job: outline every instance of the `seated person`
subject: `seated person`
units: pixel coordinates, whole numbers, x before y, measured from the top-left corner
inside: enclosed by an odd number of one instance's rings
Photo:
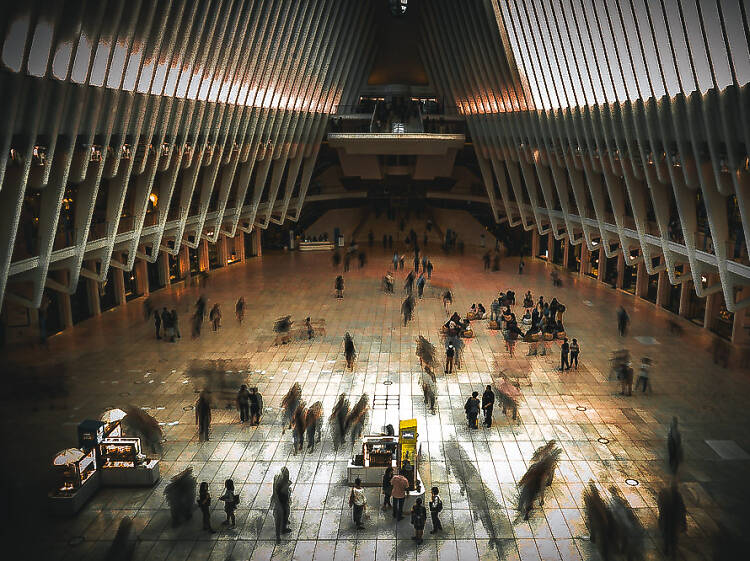
[[[527,308],[522,318],[522,324],[530,326],[532,325],[532,317],[528,309]]]
[[[480,302],[477,307],[477,315],[480,319],[483,318],[486,312],[486,310],[482,304]]]
[[[508,290],[505,296],[507,301],[509,305],[515,305],[515,295],[514,291],[510,290]]]
[[[383,278],[383,283],[384,289],[386,292],[393,293],[394,289],[394,281],[393,277],[389,271]]]
[[[543,324],[542,329],[543,333],[548,334],[546,333],[553,334],[554,332],[555,326],[554,322],[550,321],[544,321]]]
[[[527,291],[526,296],[525,294],[523,304],[524,308],[532,308],[534,307],[533,298],[531,292],[532,291]]]
[[[476,303],[473,303],[470,309],[470,313],[475,314],[476,314],[477,310],[477,308]]]
[[[460,324],[462,322],[461,318],[457,312],[454,312],[452,316],[449,319],[444,325],[447,328],[451,328],[450,324],[453,323],[456,325]]]

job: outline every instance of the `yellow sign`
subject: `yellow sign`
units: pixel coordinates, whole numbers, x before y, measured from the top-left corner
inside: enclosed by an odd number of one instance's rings
[[[415,419],[405,420],[399,422],[399,439],[401,452],[400,455],[400,464],[403,464],[404,460],[408,460],[412,467],[415,463],[417,439],[417,420]]]

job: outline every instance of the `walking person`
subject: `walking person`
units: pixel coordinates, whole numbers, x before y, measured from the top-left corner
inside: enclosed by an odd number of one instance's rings
[[[241,386],[237,396],[237,402],[238,408],[240,415],[240,419],[241,423],[247,422],[250,417],[250,397],[251,395],[247,388],[245,384],[241,385]]]
[[[621,306],[618,310],[617,314],[618,326],[618,332],[620,336],[625,336],[627,329],[629,321],[629,317],[625,309]]]
[[[455,347],[450,343],[446,349],[446,360],[445,373],[451,373],[453,372],[455,353]]]
[[[429,259],[427,262],[427,269],[426,267],[427,273],[427,278],[430,279],[433,271],[433,265]]]
[[[353,519],[357,530],[364,529],[364,525],[362,523],[362,518],[366,508],[367,500],[360,478],[356,478],[354,486],[350,492],[349,503],[353,510]]]
[[[518,272],[519,275],[523,274],[524,266],[525,268],[525,263],[521,257],[521,260],[519,261]]]
[[[392,488],[391,481],[394,475],[394,470],[392,466],[388,466],[385,471],[382,480],[382,489],[384,496],[384,502],[382,508],[385,511],[392,507],[391,502],[391,498]]]
[[[245,300],[243,295],[238,300],[235,307],[235,311],[238,322],[241,325],[244,318],[245,308]]]
[[[426,521],[426,510],[423,504],[422,498],[417,498],[411,512],[411,522],[414,527],[415,535],[411,538],[416,541],[418,545],[423,543],[423,534]]]
[[[570,345],[567,338],[564,338],[563,342],[561,346],[561,364],[560,371],[570,370],[569,355],[570,349]]]
[[[291,483],[288,469],[285,465],[274,478],[272,499],[273,507],[273,513],[275,525],[276,543],[281,543],[281,533],[291,533],[289,525],[290,510],[291,490]]]
[[[681,435],[678,426],[678,420],[676,416],[674,416],[669,427],[667,443],[668,445],[668,460],[670,471],[675,476],[683,459],[683,450],[681,440]]]
[[[391,480],[391,488],[392,506],[393,517],[399,521],[403,519],[403,508],[407,490],[408,492],[409,484],[408,479],[399,473],[396,473]]]
[[[416,283],[418,292],[418,296],[420,299],[423,297],[424,289],[426,282],[426,281],[425,277],[423,272],[418,278],[417,282]]]
[[[431,499],[429,503],[430,514],[433,528],[430,533],[433,534],[443,530],[442,524],[439,518],[439,514],[443,509],[443,503],[439,496],[439,487],[433,486],[431,490]]]
[[[209,319],[212,323],[214,331],[218,331],[220,327],[221,317],[221,312],[218,302],[212,308],[209,314]]]
[[[642,357],[641,364],[638,377],[635,389],[637,393],[639,386],[642,386],[642,392],[645,393],[650,384],[649,376],[650,372],[651,359],[647,357]]]
[[[203,442],[209,441],[209,432],[211,420],[211,409],[209,399],[204,389],[200,394],[195,406],[195,411],[196,423],[199,427],[199,440]]]
[[[215,533],[211,526],[210,517],[210,511],[211,497],[209,493],[208,482],[201,482],[199,489],[199,496],[197,502],[202,514],[203,526],[203,530],[207,530],[211,533]]]
[[[397,252],[395,252],[392,260],[393,264],[394,271],[398,270],[399,260],[399,256]]]
[[[343,276],[339,275],[336,278],[335,283],[336,297],[339,298],[343,298],[344,282]]]
[[[234,483],[232,479],[227,479],[225,482],[225,489],[224,494],[218,499],[224,502],[224,509],[228,519],[223,523],[233,529],[236,525],[235,511],[239,503],[239,495],[235,493]]]
[[[354,344],[353,339],[348,332],[345,334],[344,347],[345,357],[347,368],[353,371],[354,362],[356,358],[357,353]]]
[[[179,328],[178,321],[178,317],[176,309],[171,310],[171,317],[172,325],[174,330],[174,334],[177,338],[181,338],[181,334]]]
[[[469,428],[474,429],[478,428],[477,420],[480,408],[480,402],[478,398],[478,392],[474,391],[471,396],[467,401],[465,405],[465,412],[468,423]]]
[[[580,347],[578,343],[576,338],[573,338],[570,347],[570,366],[575,365],[575,369],[578,370],[578,359],[580,351]]]
[[[161,327],[162,321],[160,312],[157,310],[155,311],[154,312],[154,322],[155,326],[156,336],[157,340],[162,338],[160,333],[161,331]]]
[[[484,425],[488,428],[490,428],[492,424],[492,416],[494,405],[495,399],[495,395],[490,385],[487,385],[482,397],[482,408],[484,415]]]

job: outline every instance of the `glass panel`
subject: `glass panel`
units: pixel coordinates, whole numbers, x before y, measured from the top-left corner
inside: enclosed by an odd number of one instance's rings
[[[15,72],[20,71],[29,27],[29,15],[22,15],[11,24],[3,47],[2,58],[3,63],[11,70]]]
[[[28,72],[32,75],[41,77],[45,74],[50,52],[53,31],[53,27],[52,23],[45,20],[41,20],[36,27],[28,62]]]
[[[80,37],[71,74],[71,80],[78,83],[84,83],[86,79],[89,64],[91,57],[92,47],[92,43],[84,33]]]

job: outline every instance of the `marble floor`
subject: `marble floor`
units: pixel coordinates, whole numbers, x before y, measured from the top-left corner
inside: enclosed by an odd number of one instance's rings
[[[681,539],[679,559],[712,560],[711,541],[720,524],[737,533],[748,527],[748,459],[722,459],[706,440],[734,441],[743,451],[750,451],[748,373],[714,367],[708,349],[711,339],[697,327],[678,337],[667,332],[668,313],[589,279],[563,275],[564,287],[553,288],[546,263],[529,262],[522,277],[510,259],[495,273],[484,273],[478,255],[447,256],[427,248],[436,270],[411,323],[403,328],[400,315],[401,294],[382,294],[379,283],[391,256],[373,249],[366,268],[345,273],[345,298],[335,299],[329,254],[272,253],[213,273],[207,287],[175,287],[152,294],[155,305],[178,309],[184,338],[173,344],[155,339],[152,321],[144,322],[141,298],[51,338],[46,347],[5,349],[6,388],[0,424],[10,461],[3,463],[4,494],[8,497],[5,526],[28,559],[102,560],[123,516],[132,516],[137,533],[137,560],[236,560],[459,559],[562,560],[599,559],[583,521],[582,490],[593,479],[603,489],[613,485],[621,491],[647,530],[647,558],[660,559],[655,493],[667,481],[666,432],[673,414],[680,419],[686,458],[679,478],[688,513],[688,529]],[[339,393],[390,399],[370,413],[369,428],[376,433],[383,424],[416,417],[422,454],[421,476],[427,486],[439,486],[444,503],[443,533],[432,535],[429,520],[423,545],[416,546],[408,518],[398,523],[377,508],[379,489],[366,490],[371,509],[364,530],[355,530],[347,500],[346,463],[360,445],[333,450],[327,424],[320,447],[294,456],[291,433],[282,434],[280,399],[297,380],[308,404],[321,399],[327,416]],[[40,507],[53,483],[50,461],[56,451],[76,445],[77,422],[131,403],[145,408],[163,424],[166,437],[159,484],[147,489],[101,489],[75,518],[54,520]],[[476,338],[467,341],[461,368],[451,376],[438,372],[436,414],[425,411],[414,341],[419,333],[440,347],[439,329],[446,316],[438,293],[449,285],[454,292],[454,308],[463,314],[475,300],[488,305],[498,291],[513,288],[519,297],[527,290],[566,303],[566,331],[581,342],[581,363],[578,371],[558,372],[559,346],[548,356],[526,357],[527,344],[520,343],[511,359],[499,333],[476,321]],[[202,532],[198,511],[191,522],[173,528],[163,493],[169,478],[190,465],[199,481],[208,481],[213,499],[221,495],[224,479],[233,478],[241,497],[235,530],[225,529],[221,504],[214,500],[213,523],[218,533]],[[535,508],[529,521],[521,520],[515,508],[517,484],[537,446],[556,438],[564,453],[543,509]],[[469,431],[462,408],[472,390],[480,391],[501,372],[521,382],[520,420],[506,419],[496,407],[493,428]],[[654,359],[653,393],[621,396],[607,369],[611,350],[627,347],[637,362],[644,355]],[[240,424],[235,410],[224,408],[221,389],[232,391],[242,382],[258,386],[268,408],[258,429]],[[291,532],[276,546],[270,500],[273,476],[286,465],[293,481]],[[327,321],[325,336],[274,347],[273,320],[288,313],[300,323],[306,316]],[[188,317],[199,292],[223,308],[223,326],[215,333],[206,326],[199,340],[190,340]],[[198,391],[209,384],[215,394],[211,441],[199,443],[192,408]],[[344,369],[342,337],[349,330],[359,351],[353,372]],[[617,336],[615,309],[623,304],[633,319],[626,338]],[[242,326],[234,318],[234,302],[244,294],[249,309]],[[210,375],[193,376],[196,366],[209,364],[218,371]]]

